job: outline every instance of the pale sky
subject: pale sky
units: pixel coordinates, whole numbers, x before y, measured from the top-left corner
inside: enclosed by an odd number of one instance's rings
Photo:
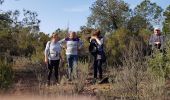
[[[21,10],[25,9],[37,12],[39,16],[37,18],[41,20],[40,27],[40,31],[47,33],[51,33],[57,29],[57,28],[66,29],[69,22],[69,26],[70,30],[75,31],[79,30],[81,25],[86,25],[87,21],[87,18],[90,14],[90,9],[89,9],[95,0],[7,0],[2,4],[4,5],[0,5],[0,10],[8,11],[9,10],[18,10],[23,11]],[[169,4],[170,6],[170,0],[152,0],[150,1],[155,2],[163,8],[165,9]],[[131,8],[133,8],[143,0],[124,0],[125,2],[129,4]]]

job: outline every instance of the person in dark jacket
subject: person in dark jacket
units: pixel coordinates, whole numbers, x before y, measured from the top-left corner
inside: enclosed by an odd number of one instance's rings
[[[92,34],[91,39],[90,37],[90,41],[89,50],[91,54],[92,54],[94,58],[94,62],[93,66],[94,70],[94,81],[96,81],[98,75],[97,75],[99,72],[99,79],[101,80],[103,77],[103,73],[102,66],[103,60],[102,62],[104,53],[103,46],[104,41],[103,37],[100,36],[100,32],[99,30],[95,30]]]

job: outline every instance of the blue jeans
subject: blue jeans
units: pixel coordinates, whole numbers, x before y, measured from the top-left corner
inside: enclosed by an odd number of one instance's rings
[[[78,59],[78,55],[67,55],[68,71],[68,77],[70,80],[74,78],[77,78],[77,69]]]

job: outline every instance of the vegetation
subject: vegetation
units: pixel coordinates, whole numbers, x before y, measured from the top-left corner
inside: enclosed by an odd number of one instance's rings
[[[13,73],[11,65],[7,64],[3,63],[5,62],[0,61],[0,87],[1,89],[10,88],[8,87],[12,84],[13,80]]]
[[[153,28],[155,24],[161,24],[163,21],[163,30],[162,34],[166,35],[170,33],[170,5],[164,10],[160,6],[155,3],[153,3],[149,0],[144,0],[138,5],[134,9],[130,9],[128,4],[122,0],[96,0],[92,5],[90,9],[92,14],[87,18],[88,22],[87,25],[80,27],[80,31],[77,32],[79,37],[84,41],[84,46],[80,52],[79,75],[80,78],[73,85],[71,92],[77,94],[82,93],[88,83],[85,83],[89,77],[89,74],[91,70],[91,57],[89,56],[88,47],[89,44],[88,39],[91,33],[94,29],[98,29],[102,30],[102,35],[105,36],[105,50],[107,57],[107,61],[104,69],[106,74],[105,76],[109,77],[109,81],[111,85],[111,89],[108,91],[104,91],[100,90],[95,93],[100,99],[104,98],[108,98],[114,94],[115,97],[122,97],[136,99],[163,99],[165,96],[165,83],[170,77],[170,48],[169,50],[170,41],[166,41],[166,53],[164,54],[158,51],[154,52],[153,56],[149,56],[150,49],[149,51],[148,40],[149,36],[153,33]],[[50,39],[49,35],[43,32],[39,32],[39,25],[40,21],[38,18],[38,14],[35,12],[27,10],[20,11],[16,11],[0,12],[0,59],[2,60],[0,63],[0,88],[9,87],[12,82],[15,71],[12,71],[12,69],[16,64],[16,57],[26,58],[30,61],[24,65],[30,66],[35,74],[40,86],[39,89],[41,90],[44,86],[43,82],[45,75],[45,65],[43,64],[44,58],[44,49],[48,40]],[[67,36],[68,30],[64,30],[59,28],[54,31],[58,32],[61,39]],[[62,74],[65,73],[66,63],[64,61],[60,70]],[[69,84],[64,75],[61,78],[62,85]],[[56,94],[58,90],[61,94],[66,92],[62,89],[64,88],[57,87],[55,92]],[[19,16],[22,16],[23,13],[24,18],[19,21]],[[0,0],[0,3],[3,4],[4,0]],[[62,52],[62,56],[65,57],[63,50]],[[24,63],[21,59],[20,63]],[[48,91],[44,87],[44,91]],[[165,20],[162,18],[165,17]]]

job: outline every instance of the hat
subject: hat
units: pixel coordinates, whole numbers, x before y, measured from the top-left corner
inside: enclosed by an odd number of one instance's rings
[[[158,30],[162,30],[158,27],[155,27],[154,29],[155,31]]]

